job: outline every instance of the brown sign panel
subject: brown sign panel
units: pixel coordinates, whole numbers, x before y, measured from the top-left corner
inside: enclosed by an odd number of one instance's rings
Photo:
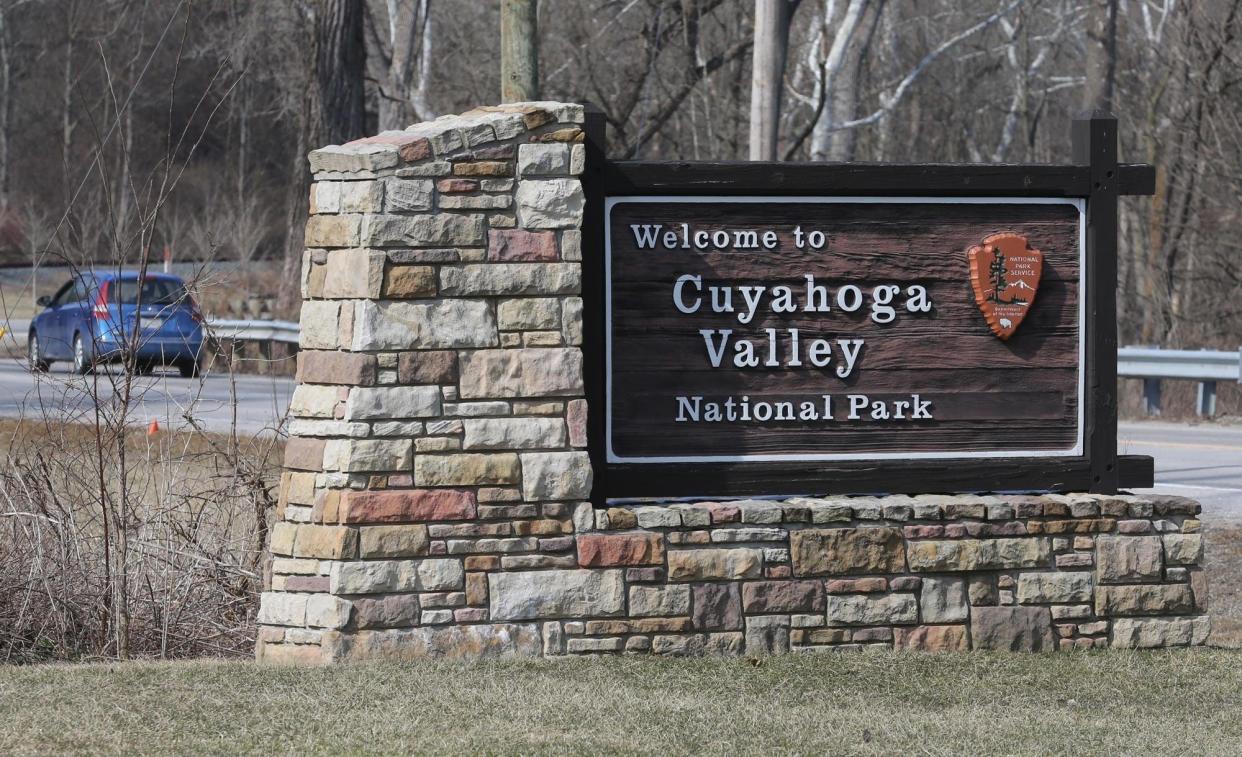
[[[976,198],[620,196],[605,201],[606,456],[609,463],[705,463],[963,458],[1071,457],[1083,455],[1083,290],[1084,201],[1064,198]]]

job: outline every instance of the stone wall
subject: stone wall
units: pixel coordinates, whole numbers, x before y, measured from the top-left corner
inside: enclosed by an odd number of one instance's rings
[[[481,109],[311,153],[314,175],[303,279],[302,341],[277,522],[271,531],[271,565],[259,616],[258,658],[276,661],[324,661],[384,656],[613,653],[620,652],[756,654],[861,648],[1050,650],[1096,646],[1160,646],[1204,643],[1208,629],[1197,503],[1184,499],[1086,495],[845,498],[592,507],[583,397],[581,271],[583,110],[574,104],[528,103]]]

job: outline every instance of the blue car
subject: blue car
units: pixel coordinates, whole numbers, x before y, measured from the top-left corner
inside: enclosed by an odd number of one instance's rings
[[[150,274],[141,277],[135,272],[108,273],[82,272],[66,283],[53,295],[40,297],[36,303],[45,308],[32,322],[28,339],[28,355],[31,369],[45,372],[53,361],[70,360],[76,373],[86,374],[97,365],[121,360],[125,351],[136,340],[136,364],[141,372],[147,373],[156,366],[176,366],[183,377],[196,376],[200,368],[203,339],[202,317],[181,278],[166,274]]]

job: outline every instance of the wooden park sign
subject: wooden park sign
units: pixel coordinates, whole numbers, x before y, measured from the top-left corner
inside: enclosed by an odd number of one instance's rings
[[[1151,459],[1116,455],[1115,255],[1117,195],[1149,193],[1153,178],[1149,167],[1116,164],[1115,119],[1102,117],[1074,122],[1074,164],[1059,166],[609,162],[596,159],[584,180],[589,198],[584,240],[588,381],[597,497],[1038,490],[1116,491],[1117,487],[1151,485]]]

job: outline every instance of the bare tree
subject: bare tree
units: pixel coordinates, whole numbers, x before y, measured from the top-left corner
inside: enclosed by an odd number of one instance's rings
[[[315,78],[318,90],[319,127],[317,136],[324,142],[337,144],[366,136],[365,92],[366,54],[364,30],[365,3],[361,0],[317,0],[315,31]]]
[[[800,0],[755,0],[755,16],[750,113],[750,148],[749,155],[751,160],[775,160],[777,156],[781,102],[791,20]]]
[[[431,12],[431,0],[400,2],[396,0],[370,0],[367,17],[368,63],[376,91],[376,108],[379,130],[402,129],[414,122],[433,119],[436,115],[429,101],[431,58],[433,49],[434,29]]]

